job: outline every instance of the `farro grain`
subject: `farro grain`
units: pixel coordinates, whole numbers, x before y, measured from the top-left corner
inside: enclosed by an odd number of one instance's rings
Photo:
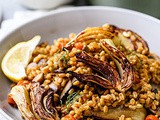
[[[48,56],[41,54],[40,54],[34,58],[33,61],[33,62],[38,63],[42,58],[46,58]]]
[[[61,87],[64,87],[66,85],[67,81],[67,80],[62,78]]]
[[[155,109],[157,108],[155,104],[152,104],[151,107],[153,110],[157,110]]]
[[[125,118],[125,120],[132,120],[132,118]]]
[[[132,98],[130,101],[130,104],[133,105],[134,105],[136,101]]]
[[[117,107],[117,106],[119,102],[120,101],[116,101],[112,103],[112,107]]]
[[[73,81],[73,85],[75,86],[79,86],[80,84],[80,83],[77,79],[74,83]]]
[[[131,110],[135,110],[136,108],[135,104],[133,107],[133,105],[129,105],[129,107]]]
[[[73,87],[71,90],[69,90],[68,94],[72,94],[74,91]]]
[[[151,101],[152,102],[150,98],[148,97],[146,100],[146,104],[147,106],[150,105]]]
[[[137,104],[136,107],[137,108],[142,108],[143,106],[141,104]]]
[[[125,120],[125,115],[121,115],[119,118],[119,120]]]
[[[120,100],[125,100],[125,97],[123,93],[119,93],[119,96]]]
[[[49,68],[50,67],[46,66],[41,69],[44,74],[46,74],[50,72]]]
[[[131,32],[129,31],[125,32],[123,32],[123,36],[128,37],[132,36],[131,35]]]
[[[102,98],[104,97],[100,98],[100,102],[101,106],[104,106],[105,104],[104,98]]]
[[[133,91],[133,97],[135,98],[139,97],[138,96],[137,92]]]
[[[69,114],[73,116],[75,114],[74,110],[71,110]]]
[[[103,108],[103,112],[106,112],[104,113],[108,112],[108,106],[104,106]]]
[[[131,35],[130,38],[132,41],[136,40],[136,37],[133,35]]]

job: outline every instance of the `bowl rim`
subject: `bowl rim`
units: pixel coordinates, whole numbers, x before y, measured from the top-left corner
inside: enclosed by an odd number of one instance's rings
[[[79,7],[75,7],[63,8],[54,10],[48,13],[36,18],[29,20],[25,23],[22,24],[15,28],[14,28],[10,31],[0,38],[0,44],[15,32],[24,27],[32,23],[36,22],[36,21],[50,16],[61,13],[76,11],[80,11],[93,10],[105,10],[118,12],[121,11],[119,12],[135,15],[141,17],[145,19],[150,20],[156,23],[160,24],[160,20],[159,19],[147,14],[143,13],[133,10],[122,8],[117,7],[103,6],[83,6]],[[6,113],[0,108],[0,115],[4,116],[5,118],[9,120],[13,120],[10,115],[9,115]]]
[[[137,11],[124,8],[117,7],[105,6],[83,6],[79,7],[76,7],[62,8],[51,11],[39,17],[37,17],[27,21],[27,22],[24,23],[15,28],[14,28],[10,31],[0,38],[0,45],[1,43],[1,42],[5,40],[8,36],[12,35],[15,31],[17,31],[22,28],[28,25],[29,24],[33,23],[38,20],[41,19],[57,14],[62,13],[75,11],[79,11],[94,10],[102,10],[115,11],[119,12],[117,11],[121,11],[121,13],[127,13],[141,17],[144,17],[142,18],[147,19],[159,24],[160,24],[160,20],[157,18],[152,16],[145,13],[142,13]]]

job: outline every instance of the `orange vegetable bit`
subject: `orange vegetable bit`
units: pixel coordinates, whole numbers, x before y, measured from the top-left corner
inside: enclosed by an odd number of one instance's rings
[[[8,94],[8,103],[13,106],[16,107],[16,104],[12,97],[11,98],[10,94]]]
[[[65,43],[64,42],[60,42],[58,46],[59,49],[62,49],[65,45]]]
[[[149,115],[144,119],[147,120],[157,120],[159,119],[155,116],[153,115]]]
[[[58,48],[61,49],[66,45],[68,41],[64,39],[61,39],[59,42]]]
[[[78,43],[75,43],[75,48],[82,50],[83,46],[84,45],[80,42],[76,42]]]
[[[17,85],[21,85],[24,86],[29,84],[30,82],[26,80],[20,80],[17,84]]]
[[[67,120],[76,120],[73,116],[68,114],[69,115],[67,115],[63,117]]]

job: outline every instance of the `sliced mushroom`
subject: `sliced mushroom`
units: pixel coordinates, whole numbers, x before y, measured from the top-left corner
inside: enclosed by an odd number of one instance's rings
[[[122,108],[118,107],[120,108],[113,108],[109,109],[109,111],[105,113],[106,112],[100,112],[96,111],[94,112],[93,110],[92,115],[96,118],[102,120],[117,120],[121,115],[125,115],[125,117],[128,117],[132,119],[133,120],[144,120],[146,115],[146,110],[144,108],[140,108],[135,110],[132,110],[128,108]]]
[[[66,94],[72,86],[72,82],[73,81],[69,80],[63,90],[60,95],[60,99],[62,99]]]
[[[109,53],[115,62],[117,66],[118,72],[119,70],[120,79],[120,83],[117,82],[116,85],[116,89],[117,87],[120,91],[124,91],[128,89],[129,89],[134,81],[134,74],[133,69],[130,63],[123,53],[115,47],[114,48],[111,44],[110,46],[106,41],[101,41],[101,45],[105,51]]]
[[[33,112],[32,111],[30,100],[28,91],[27,90],[24,86],[18,85],[16,86],[15,86],[11,89],[11,93],[10,94],[13,99],[17,105],[19,110],[21,114],[25,119],[26,120],[37,120]]]
[[[51,89],[55,92],[59,91],[58,90],[58,86],[53,82],[49,84],[50,89]]]
[[[42,104],[43,98],[44,96],[47,92],[44,87],[40,86],[40,83],[36,82],[37,83],[32,83],[31,86],[30,96],[31,100],[32,107],[35,114],[38,120],[39,119],[52,120],[56,120],[55,117],[56,119],[56,115],[52,115],[45,110],[43,103]]]
[[[39,82],[42,83],[44,80],[44,75],[45,74],[41,73],[34,77],[35,78],[31,81],[35,82]]]

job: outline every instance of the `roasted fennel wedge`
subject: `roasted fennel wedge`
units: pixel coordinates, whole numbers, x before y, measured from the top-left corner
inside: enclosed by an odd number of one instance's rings
[[[17,105],[18,108],[21,114],[25,119],[26,120],[37,120],[35,116],[32,111],[31,106],[29,95],[28,91],[24,86],[18,85],[16,86],[14,86],[11,90],[10,95],[13,99]]]

